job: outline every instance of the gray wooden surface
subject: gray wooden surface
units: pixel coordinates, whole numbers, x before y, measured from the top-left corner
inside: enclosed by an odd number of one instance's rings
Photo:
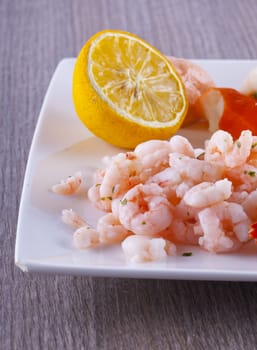
[[[131,31],[143,37],[165,53],[190,58],[257,58],[257,0],[83,0],[0,0],[0,9],[0,155],[1,182],[0,261],[0,350],[25,349],[200,349],[257,349],[257,283],[249,283],[112,279],[62,276],[50,276],[22,273],[14,264],[15,237],[19,203],[23,180],[30,144],[43,98],[52,74],[59,60],[65,57],[75,56],[85,41],[95,32],[107,28],[115,28]]]

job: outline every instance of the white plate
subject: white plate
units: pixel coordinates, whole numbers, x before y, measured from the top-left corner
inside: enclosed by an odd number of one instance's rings
[[[66,198],[54,194],[49,190],[51,185],[79,170],[83,171],[87,185],[91,184],[91,176],[103,155],[117,153],[118,149],[93,136],[79,121],[74,110],[71,95],[71,82],[75,59],[64,59],[58,66],[54,74],[45,98],[36,129],[32,144],[25,176],[18,221],[15,257],[16,264],[24,271],[40,271],[58,273],[80,274],[98,276],[132,277],[139,278],[223,280],[257,281],[257,246],[252,243],[246,245],[238,252],[232,254],[214,255],[195,247],[180,247],[176,257],[169,257],[166,261],[133,265],[127,263],[119,246],[79,251],[72,246],[72,230],[61,222],[60,215],[63,208],[72,208],[94,225],[101,214],[88,203],[85,194],[86,188],[77,196]],[[257,61],[227,60],[198,60],[197,62],[207,70],[215,80],[217,85],[239,88],[246,73],[257,64]],[[200,146],[209,133],[187,129],[180,132],[191,139],[195,146]],[[185,258],[182,253],[190,250],[194,255]]]

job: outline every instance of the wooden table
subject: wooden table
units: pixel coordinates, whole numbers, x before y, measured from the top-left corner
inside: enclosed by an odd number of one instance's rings
[[[18,209],[26,163],[35,126],[44,95],[55,67],[62,58],[76,56],[84,42],[94,33],[102,29],[113,28],[131,31],[143,37],[165,53],[187,58],[257,58],[257,0],[121,0],[32,0],[0,0],[0,58],[1,103],[0,152],[1,181],[0,280],[0,349],[6,350],[23,349],[29,350],[42,349],[134,349],[233,349],[252,350],[257,348],[257,283],[179,281],[94,278],[29,274],[24,273],[14,266],[14,251]]]

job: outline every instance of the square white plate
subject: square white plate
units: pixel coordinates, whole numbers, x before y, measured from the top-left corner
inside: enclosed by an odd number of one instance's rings
[[[25,176],[18,221],[16,242],[15,263],[24,271],[35,271],[100,276],[171,279],[227,280],[250,281],[257,281],[257,246],[253,242],[246,244],[238,253],[213,255],[196,247],[180,246],[176,257],[169,257],[166,261],[133,265],[126,262],[120,247],[116,246],[79,251],[72,246],[72,229],[62,224],[60,216],[63,208],[72,208],[94,225],[101,213],[92,207],[86,197],[86,187],[78,196],[66,197],[55,195],[50,190],[51,186],[80,169],[83,172],[87,186],[91,185],[91,177],[93,172],[100,163],[102,156],[116,153],[120,150],[93,136],[81,123],[77,117],[73,107],[71,92],[72,76],[75,59],[71,58],[62,60],[55,71],[44,101],[32,143]],[[223,86],[239,88],[247,72],[257,65],[257,61],[233,60],[195,60],[211,74],[218,86]],[[208,132],[190,129],[186,129],[179,132],[189,138],[195,146],[201,146],[204,140],[209,136]],[[181,253],[191,251],[193,255],[185,258]]]

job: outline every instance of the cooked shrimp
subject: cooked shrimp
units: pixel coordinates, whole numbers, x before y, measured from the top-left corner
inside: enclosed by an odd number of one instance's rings
[[[214,133],[209,141],[207,141],[205,156],[205,160],[210,161],[214,161],[219,162],[223,164],[227,167],[232,168],[240,166],[245,163],[250,154],[252,146],[252,133],[248,130],[242,131],[239,139],[234,142],[231,135],[225,131],[219,130]]]
[[[137,263],[162,260],[168,256],[166,255],[175,255],[176,251],[176,246],[170,242],[162,238],[155,238],[144,236],[133,235],[126,238],[122,243],[122,248],[128,260],[133,263]]]
[[[80,172],[78,172],[72,176],[70,176],[65,180],[63,180],[58,184],[52,186],[52,191],[55,193],[62,195],[72,195],[76,193],[79,189],[81,185],[82,181],[82,173]]]
[[[166,229],[160,233],[160,236],[174,243],[183,244],[188,244],[197,245],[198,243],[199,236],[199,232],[195,233],[195,223],[185,222],[175,218],[172,222],[172,224]]]
[[[242,206],[244,210],[248,216],[252,221],[252,222],[257,221],[257,190],[255,190],[249,194],[242,203]]]
[[[232,150],[233,146],[233,139],[230,133],[227,132],[222,130],[217,130],[219,131],[214,132],[211,137],[210,140],[206,141],[205,148],[205,152],[204,159],[207,161],[220,162],[224,163],[224,154],[226,154]]]
[[[203,68],[189,60],[180,58],[173,57],[169,57],[173,65],[180,75],[185,86],[188,99],[190,105],[194,104],[198,97],[206,90],[210,87],[213,87],[215,84],[210,76]]]
[[[179,135],[174,135],[176,136],[171,137],[170,142],[169,140],[171,151],[172,152],[179,153],[187,156],[193,158],[195,157],[194,150],[194,149],[188,139],[184,137]]]
[[[105,174],[101,183],[99,187],[99,192],[101,200],[111,203],[111,200],[122,194],[127,190],[135,185],[141,181],[139,176],[141,171],[141,164],[134,152],[128,152],[126,153],[120,153],[113,157],[111,163],[106,169]]]
[[[250,222],[241,205],[229,202],[223,202],[203,210],[198,213],[200,225],[203,231],[203,236],[199,238],[199,244],[209,251],[218,253],[219,252],[225,252],[234,250],[238,248],[242,242],[248,241],[248,235]]]
[[[172,206],[164,195],[161,187],[154,183],[152,184],[138,184],[126,193],[120,202],[119,211],[119,220],[126,229],[131,231],[136,234],[143,235],[154,235],[163,230],[171,224],[172,218]]]
[[[66,224],[74,228],[79,228],[79,227],[87,225],[86,221],[81,218],[78,214],[71,209],[64,209],[62,212],[62,221]]]
[[[97,230],[99,233],[99,241],[102,243],[111,243],[109,244],[119,243],[123,241],[127,236],[131,234],[131,232],[130,232],[122,226],[117,217],[116,217],[111,213],[109,213],[104,216],[100,218],[97,224]]]
[[[89,188],[88,193],[88,199],[99,209],[107,212],[111,211],[111,205],[112,201],[110,199],[102,198],[100,195],[100,183],[97,183],[95,184]]]
[[[231,181],[232,181],[234,187],[234,191],[239,192],[245,191],[250,192],[251,192],[257,188],[257,168],[254,167],[246,163],[245,164],[239,167],[233,168],[227,168],[225,173],[227,178]]]
[[[170,153],[170,166],[179,172],[180,176],[185,180],[189,180],[196,184],[204,181],[214,181],[219,179],[223,176],[224,168],[218,164],[214,164],[204,160],[195,159],[182,155],[178,153]]]
[[[146,183],[155,183],[159,185],[162,188],[165,195],[168,199],[168,200],[174,204],[176,204],[178,200],[178,198],[176,192],[176,186],[180,184],[183,181],[178,171],[170,167],[169,167],[151,177]]]
[[[203,182],[197,185],[196,185],[186,192],[183,198],[184,202],[189,206],[198,208],[202,208],[210,206],[221,202],[229,198],[232,192],[232,182],[226,179],[218,181],[214,183],[207,182]]]
[[[169,162],[169,155],[171,151],[170,143],[168,141],[158,140],[151,140],[142,143],[137,146],[134,151],[136,155],[139,159],[142,165],[141,174],[141,181],[144,182],[150,177],[167,167]]]
[[[194,111],[194,105],[199,96],[206,90],[211,87],[214,87],[215,85],[211,77],[203,68],[189,60],[173,57],[169,57],[173,65],[180,75],[185,86],[186,92],[188,99],[189,104],[189,108],[184,124],[188,124],[198,119],[199,119],[199,115]]]
[[[182,198],[179,204],[176,205],[174,209],[174,217],[172,222],[170,226],[160,234],[163,237],[172,241],[176,243],[191,244],[196,245],[198,242],[199,235],[202,235],[203,233],[201,229],[199,229],[199,224],[198,215],[199,209],[191,207],[185,204]]]
[[[246,161],[250,154],[252,147],[252,132],[249,130],[245,130],[243,131],[242,131],[240,136],[238,140],[235,141],[232,150],[225,155],[225,163],[227,167],[231,167],[231,168],[243,165]]]
[[[97,245],[100,243],[99,238],[99,234],[96,230],[91,227],[87,225],[79,228],[74,232],[73,237],[73,242],[75,247],[79,249],[84,249],[92,247]]]

